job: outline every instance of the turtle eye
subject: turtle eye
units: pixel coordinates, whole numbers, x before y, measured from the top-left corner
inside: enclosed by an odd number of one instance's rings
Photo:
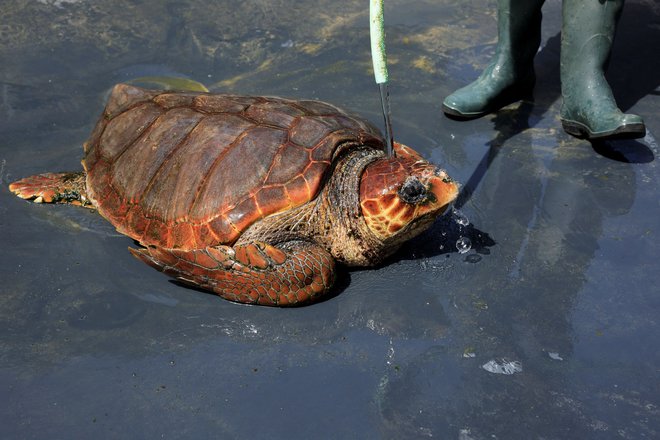
[[[406,203],[411,204],[416,204],[426,200],[427,196],[427,191],[425,187],[417,178],[413,177],[408,177],[401,187],[398,192],[399,197]]]

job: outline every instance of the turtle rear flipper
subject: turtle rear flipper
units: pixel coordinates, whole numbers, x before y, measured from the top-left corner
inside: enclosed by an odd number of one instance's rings
[[[10,184],[9,189],[19,197],[27,200],[31,200],[36,203],[65,203],[88,207],[92,207],[86,193],[86,176],[84,172],[63,172],[61,173],[45,173],[24,178]]]
[[[139,249],[129,248],[132,254],[146,263],[186,284],[212,291],[228,300],[243,303],[276,306],[296,306],[316,301],[330,290],[334,280],[335,265],[334,260],[326,250],[315,244],[300,241],[282,244],[277,247],[261,242],[250,243],[241,245],[208,247],[203,249],[183,250],[152,247]]]

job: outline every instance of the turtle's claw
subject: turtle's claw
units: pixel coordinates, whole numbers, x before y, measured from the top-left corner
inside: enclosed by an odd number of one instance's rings
[[[25,178],[12,183],[9,186],[10,191],[22,199],[32,200],[36,203],[51,203],[58,193],[51,186],[56,180],[54,174],[48,173]]]
[[[32,200],[36,203],[65,203],[74,204],[82,206],[91,206],[86,194],[85,181],[85,177],[84,173],[45,173],[24,178],[10,184],[9,189],[16,195],[21,198],[28,200]]]

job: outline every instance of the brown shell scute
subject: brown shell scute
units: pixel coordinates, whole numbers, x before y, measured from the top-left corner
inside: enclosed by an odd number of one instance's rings
[[[183,145],[184,141],[202,119],[203,115],[187,108],[183,108],[167,111],[154,121],[146,133],[119,157],[115,161],[112,173],[112,180],[115,187],[132,203],[140,202],[151,187],[152,182],[161,168],[169,162],[170,154]],[[147,212],[153,211],[145,206]]]
[[[296,117],[304,115],[302,110],[292,106],[286,102],[278,101],[266,101],[250,105],[245,112],[245,116],[260,124],[266,125],[270,125],[284,129],[288,129],[294,121]]]
[[[194,223],[201,223],[221,212],[226,213],[230,212],[232,208],[244,199],[253,195],[255,191],[259,189],[273,157],[286,139],[286,132],[257,126],[245,131],[231,146],[208,175],[191,210],[189,219]],[[250,154],[245,153],[250,150]]]
[[[266,216],[304,204],[316,196],[338,148],[344,145],[367,145],[382,149],[382,140],[377,130],[363,120],[353,117],[331,105],[315,101],[299,101],[270,97],[251,97],[197,93],[156,92],[119,84],[112,92],[104,113],[86,146],[83,164],[88,174],[87,183],[89,195],[95,200],[100,212],[122,232],[146,245],[186,249],[232,243],[253,223]]]
[[[114,87],[112,91],[104,112],[104,117],[109,120],[140,103],[149,101],[158,94],[157,92],[136,87],[125,84],[119,84]]]

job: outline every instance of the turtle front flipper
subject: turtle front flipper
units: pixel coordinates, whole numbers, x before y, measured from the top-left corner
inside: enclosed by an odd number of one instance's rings
[[[185,283],[211,291],[228,300],[243,303],[276,306],[288,306],[301,305],[315,301],[329,291],[333,283],[335,267],[334,260],[326,250],[317,245],[306,242],[298,241],[281,244],[277,247],[261,242],[232,246],[219,246],[187,251],[152,247],[138,249],[128,248],[133,255],[159,270]]]
[[[86,176],[84,172],[64,172],[60,173],[45,173],[24,178],[10,184],[9,189],[20,198],[31,200],[36,203],[65,203],[89,207],[93,207],[86,194]]]

